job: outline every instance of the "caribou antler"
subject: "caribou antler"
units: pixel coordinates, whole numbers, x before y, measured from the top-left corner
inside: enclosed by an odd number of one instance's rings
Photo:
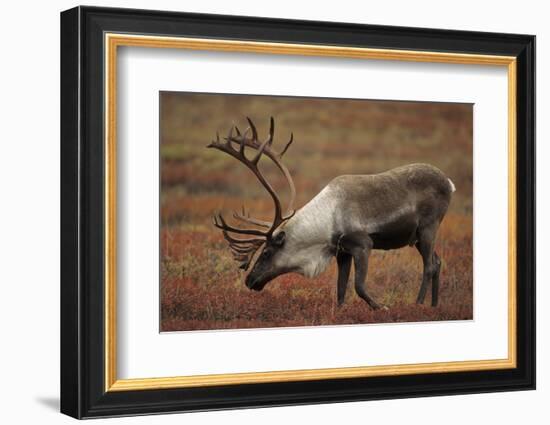
[[[270,228],[272,224],[272,223],[254,218],[250,216],[250,212],[245,211],[244,205],[242,208],[242,212],[240,213],[236,211],[233,212],[233,217],[236,219],[245,223],[251,224],[262,227],[266,228]]]
[[[236,126],[231,128],[227,136],[221,141],[218,133],[215,141],[211,142],[207,147],[220,150],[235,158],[249,168],[269,194],[273,200],[275,211],[273,222],[268,222],[254,218],[242,208],[242,213],[233,212],[233,217],[242,222],[265,228],[266,230],[236,228],[228,224],[220,213],[214,216],[214,225],[223,231],[224,237],[228,241],[236,260],[243,261],[242,268],[247,269],[254,253],[264,242],[272,237],[274,231],[283,223],[292,217],[295,212],[293,208],[296,194],[295,187],[291,176],[287,168],[282,162],[282,157],[293,141],[293,133],[281,152],[277,152],[271,148],[274,136],[274,120],[271,116],[269,135],[265,141],[259,143],[257,130],[251,119],[247,117],[249,126],[242,134]],[[290,189],[290,199],[287,211],[283,214],[280,198],[269,182],[265,178],[259,169],[258,164],[263,155],[267,156],[285,176]],[[240,234],[257,236],[257,238],[237,239],[229,236],[228,232]],[[251,160],[246,156],[245,151],[247,147],[257,151]],[[252,136],[248,139],[247,135],[251,132]],[[234,130],[237,135],[233,135]]]

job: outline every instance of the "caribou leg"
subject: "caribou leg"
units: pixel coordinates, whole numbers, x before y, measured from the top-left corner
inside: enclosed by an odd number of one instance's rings
[[[372,299],[367,292],[365,287],[366,285],[366,280],[368,269],[368,259],[371,251],[371,247],[366,247],[362,248],[358,247],[354,251],[353,255],[355,268],[355,291],[362,299],[366,301],[371,308],[375,309],[379,309],[381,306]]]
[[[419,238],[416,247],[422,257],[423,263],[423,273],[421,286],[417,298],[416,303],[421,304],[424,302],[429,283],[432,284],[432,293],[438,290],[439,283],[437,275],[437,288],[434,289],[434,277],[436,274],[436,269],[438,274],[439,267],[436,267],[434,247],[434,241],[437,230],[437,226],[431,226],[419,231]]]
[[[433,262],[435,268],[432,280],[432,296],[431,303],[432,307],[436,307],[438,303],[439,283],[439,279],[441,264],[440,258],[434,250],[433,257]]]
[[[368,261],[373,245],[373,241],[367,233],[363,232],[357,232],[343,236],[340,243],[340,244],[345,253],[350,253],[354,260],[355,272],[355,290],[358,296],[362,298],[371,308],[376,309],[382,307],[366,292],[366,280],[368,269]]]
[[[338,273],[337,284],[337,298],[338,306],[341,306],[344,302],[351,268],[351,264],[352,256],[346,253],[340,252],[337,256]]]

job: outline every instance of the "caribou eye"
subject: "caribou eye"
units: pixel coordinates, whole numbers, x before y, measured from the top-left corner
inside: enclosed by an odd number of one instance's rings
[[[273,238],[272,243],[276,246],[282,246],[284,243],[286,235],[284,231],[281,231]]]

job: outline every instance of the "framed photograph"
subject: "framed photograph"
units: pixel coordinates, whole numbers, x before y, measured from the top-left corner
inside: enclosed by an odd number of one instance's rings
[[[535,389],[535,154],[534,128],[535,36],[119,9],[79,7],[61,13],[61,250],[61,412],[80,418]]]

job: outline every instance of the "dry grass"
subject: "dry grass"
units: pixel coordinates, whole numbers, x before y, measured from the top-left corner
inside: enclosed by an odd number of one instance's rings
[[[472,108],[467,105],[232,96],[163,93],[161,97],[161,223],[161,327],[162,331],[416,321],[472,319]],[[296,140],[285,159],[294,177],[298,192],[297,205],[303,205],[336,175],[374,173],[407,163],[428,162],[441,168],[458,186],[449,211],[441,226],[436,247],[442,259],[440,305],[436,308],[414,305],[421,278],[421,259],[414,247],[392,251],[375,251],[371,257],[367,284],[372,297],[390,307],[388,311],[372,311],[355,295],[351,284],[345,304],[340,309],[336,305],[336,267],[334,263],[319,277],[311,280],[293,273],[279,277],[259,293],[250,291],[243,285],[244,276],[232,259],[222,235],[210,224],[213,211],[239,208],[244,202],[257,215],[269,218],[272,206],[269,199],[244,167],[219,152],[204,148],[219,129],[222,135],[233,122],[243,125],[244,115],[250,115],[257,123],[260,134],[266,134],[269,116],[274,115],[276,124],[276,143],[282,144],[293,130]],[[271,181],[284,193],[284,181],[268,164],[264,164]]]

